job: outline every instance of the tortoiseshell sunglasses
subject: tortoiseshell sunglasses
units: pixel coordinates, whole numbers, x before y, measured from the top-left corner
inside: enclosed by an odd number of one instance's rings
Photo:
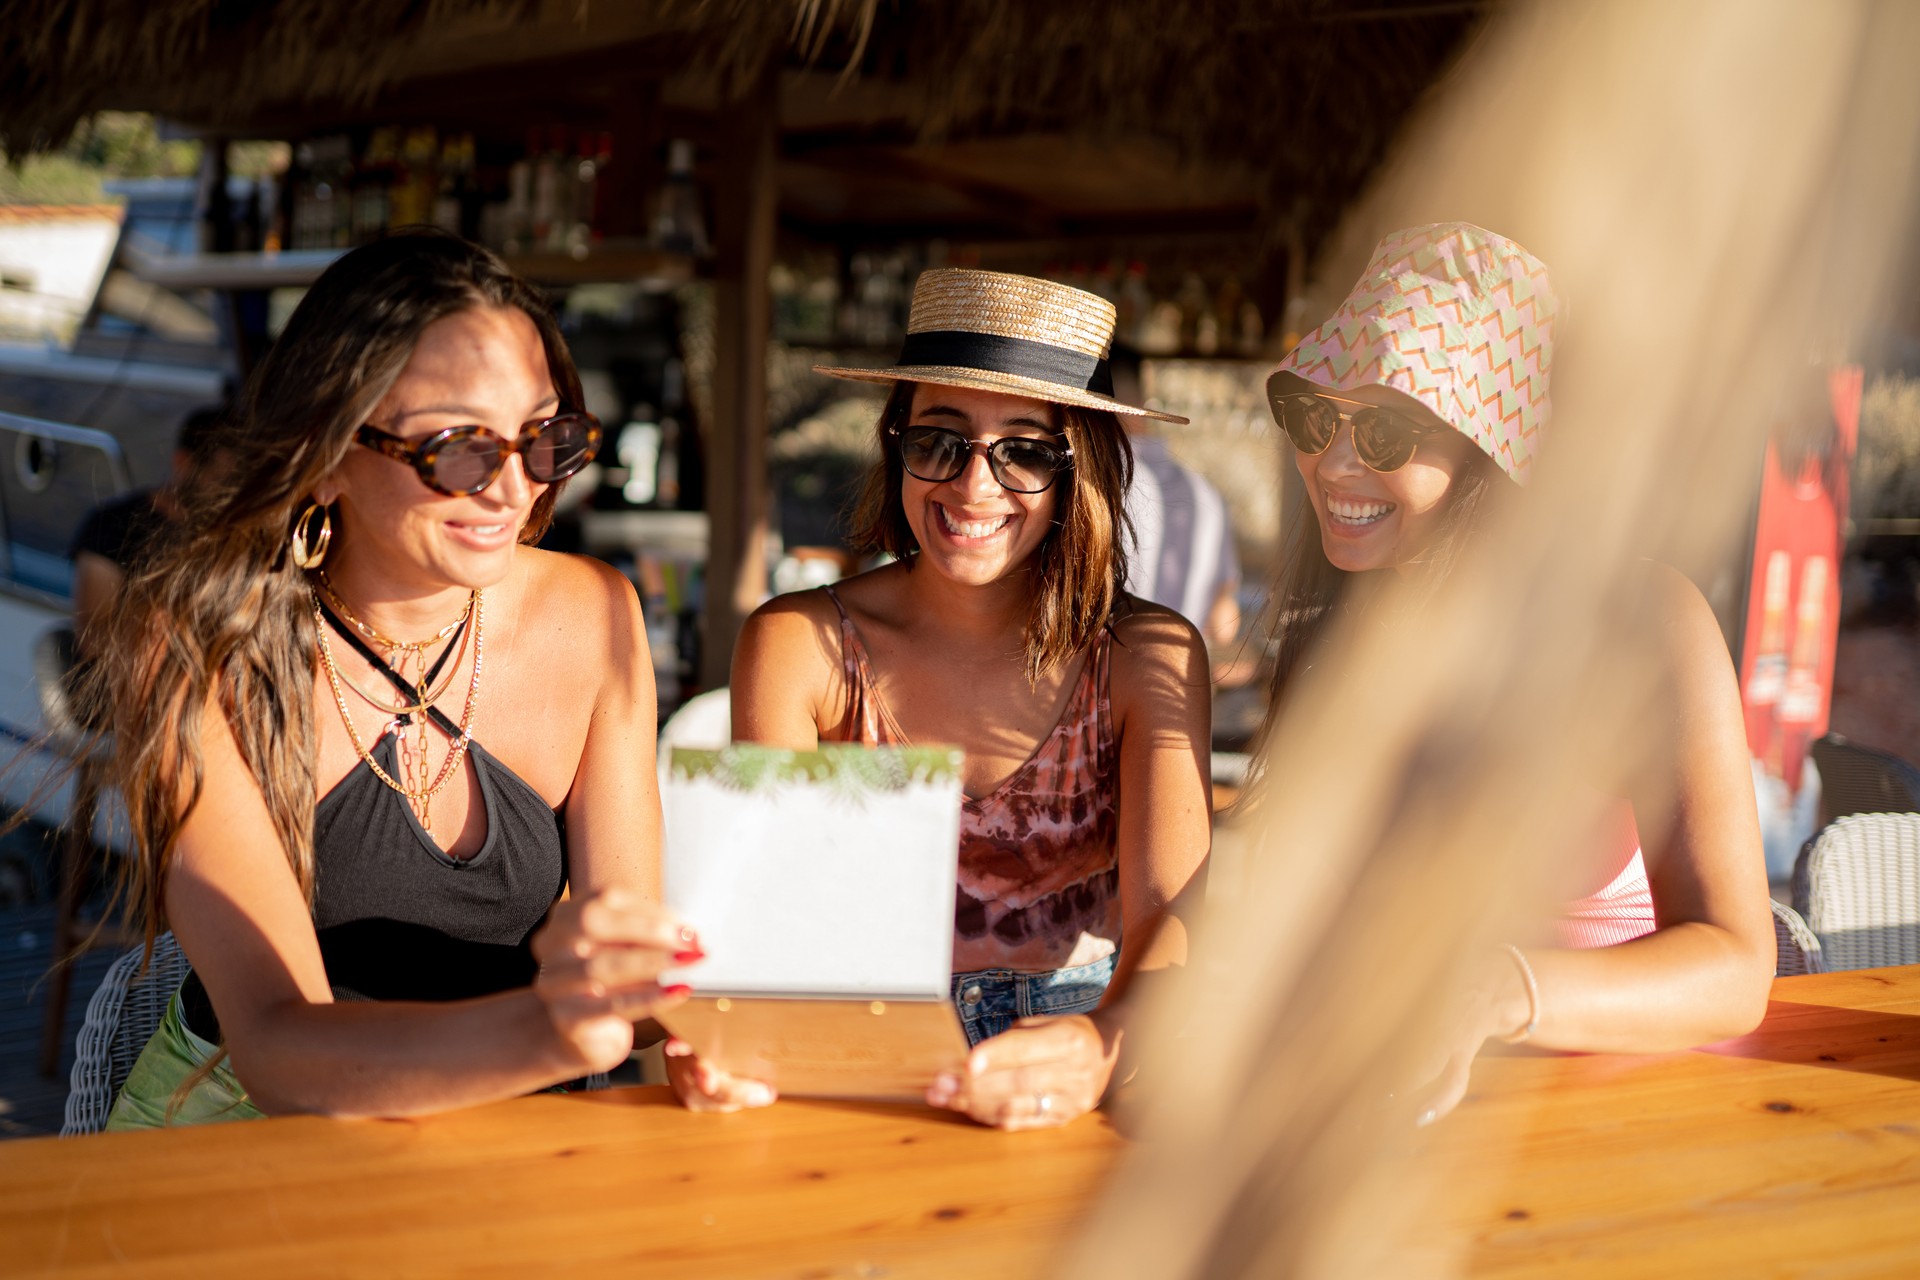
[[[476,423],[443,429],[416,445],[367,423],[356,432],[356,442],[411,466],[428,487],[446,496],[463,497],[481,492],[496,480],[511,455],[520,454],[529,479],[540,484],[553,483],[578,473],[594,458],[602,439],[602,426],[593,415],[583,412],[568,412],[524,425],[513,442]]]

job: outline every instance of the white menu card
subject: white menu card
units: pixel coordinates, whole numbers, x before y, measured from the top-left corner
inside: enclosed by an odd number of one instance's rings
[[[956,748],[831,745],[804,752],[739,743],[715,750],[673,748],[665,791],[665,902],[699,934],[708,958],[661,981],[690,981],[699,996],[729,995],[877,999],[947,999],[949,991],[961,792],[961,754]]]

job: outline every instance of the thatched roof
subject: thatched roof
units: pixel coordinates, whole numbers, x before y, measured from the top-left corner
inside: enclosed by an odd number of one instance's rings
[[[93,110],[130,107],[209,127],[278,127],[370,112],[407,84],[484,76],[490,100],[558,101],[577,114],[580,95],[640,78],[660,82],[667,106],[711,104],[771,56],[813,71],[812,132],[873,130],[894,143],[1037,132],[1069,135],[1098,144],[1144,137],[1199,168],[1228,162],[1258,173],[1262,214],[1317,234],[1372,168],[1412,103],[1450,62],[1485,6],[1482,0],[1056,0],[1036,4],[991,0],[516,0],[11,0],[0,19],[0,146],[13,153],[57,143]]]

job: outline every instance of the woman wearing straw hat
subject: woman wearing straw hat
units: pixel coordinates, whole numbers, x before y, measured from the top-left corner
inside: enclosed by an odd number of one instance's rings
[[[1557,306],[1544,265],[1518,244],[1469,224],[1449,222],[1397,232],[1381,241],[1361,279],[1334,314],[1284,358],[1268,383],[1271,410],[1292,443],[1309,504],[1287,550],[1274,596],[1280,644],[1269,716],[1284,715],[1289,684],[1307,668],[1325,624],[1340,610],[1362,607],[1380,573],[1393,572],[1437,585],[1484,530],[1488,512],[1526,484],[1549,417],[1548,382]],[[1722,632],[1699,590],[1675,571],[1651,565],[1647,591],[1661,641],[1653,657],[1677,705],[1665,734],[1672,756],[1657,786],[1617,804],[1585,897],[1565,906],[1554,947],[1507,947],[1489,958],[1454,1049],[1415,1112],[1425,1121],[1451,1108],[1463,1094],[1472,1059],[1489,1036],[1563,1050],[1653,1052],[1683,1048],[1743,1033],[1763,1015],[1775,954],[1741,707]]]
[[[832,376],[892,384],[876,430],[881,453],[856,512],[856,540],[897,560],[828,588],[776,598],[749,618],[734,654],[732,696],[735,738],[801,749],[829,741],[957,743],[966,753],[954,946],[954,1001],[975,1048],[964,1078],[937,1080],[928,1101],[1008,1129],[1065,1123],[1099,1104],[1114,1076],[1131,1002],[1121,998],[1136,974],[1185,963],[1186,933],[1175,911],[1195,884],[1209,847],[1209,689],[1204,644],[1177,613],[1127,596],[1123,500],[1132,462],[1118,413],[1178,419],[1115,401],[1106,366],[1115,308],[1091,294],[1032,278],[972,270],[930,270],[919,278],[899,364],[886,370],[821,369]],[[764,1085],[721,1078],[669,1045],[670,1075],[687,1105],[714,1109],[772,1100]]]

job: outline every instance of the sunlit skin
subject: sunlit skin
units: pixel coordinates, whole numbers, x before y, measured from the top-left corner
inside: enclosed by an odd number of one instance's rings
[[[370,627],[399,639],[427,638],[459,616],[472,589],[485,588],[484,667],[473,723],[474,739],[566,819],[568,891],[531,942],[540,973],[531,988],[436,1004],[333,1001],[312,918],[253,778],[217,709],[204,716],[205,783],[166,883],[167,914],[217,1009],[235,1070],[261,1110],[351,1116],[419,1114],[524,1094],[626,1060],[637,1022],[685,997],[656,982],[664,967],[698,960],[698,939],[658,906],[660,812],[654,782],[655,699],[639,604],[630,584],[608,565],[517,545],[543,486],[532,483],[516,455],[480,494],[452,498],[430,489],[411,466],[356,443],[311,496],[333,506],[334,535],[323,566],[332,587]],[[473,307],[427,326],[398,378],[367,420],[413,444],[449,427],[475,422],[510,440],[560,406],[536,325],[520,310]],[[429,838],[456,859],[480,852],[489,837],[488,803],[470,765],[433,798]],[[313,690],[315,802],[362,765],[327,676],[317,672]],[[349,692],[341,696],[362,743],[375,743],[393,717]],[[472,634],[465,636],[441,710],[457,722],[464,713]],[[375,668],[337,639],[330,646],[338,671],[367,690],[382,688]],[[451,742],[429,733],[427,772],[438,773]]]
[[[927,1102],[1006,1129],[1064,1124],[1096,1107],[1115,1078],[1135,1002],[1127,998],[1133,976],[1186,964],[1184,913],[1198,896],[1210,830],[1206,754],[1210,731],[1205,646],[1191,625],[1170,610],[1134,599],[1113,620],[1108,682],[1120,796],[1114,845],[1125,944],[1104,1002],[1091,1013],[1029,1018],[972,1049],[966,1070],[931,1082]],[[1006,491],[994,478],[984,450],[977,447],[962,473],[947,481],[901,477],[898,497],[919,550],[907,559],[842,580],[834,589],[867,646],[876,691],[906,741],[952,743],[964,751],[963,788],[970,797],[989,796],[1055,728],[1086,662],[1085,654],[1055,665],[1030,682],[1024,667],[1024,636],[1034,608],[1033,568],[1054,552],[1046,544],[1056,516],[1076,495],[1070,473],[1037,495]],[[838,609],[817,590],[776,597],[747,620],[735,650],[731,685],[734,739],[803,750],[852,737]],[[906,424],[951,429],[979,446],[1012,436],[1062,443],[1060,410],[1043,400],[924,384],[915,387]],[[729,1110],[773,1101],[767,1085],[717,1072],[678,1043],[669,1043],[668,1075],[684,1105],[700,1110]]]
[[[962,586],[985,586],[1021,569],[1046,538],[1057,504],[1058,484],[1040,493],[1026,494],[1006,489],[993,477],[985,450],[976,450],[959,477],[935,484],[902,472],[902,497],[906,517],[921,550],[916,564]],[[1009,436],[1037,439],[1065,447],[1065,441],[1057,432],[1054,406],[1041,401],[989,392],[921,384],[916,390],[908,425],[944,427],[986,446]]]
[[[397,634],[433,633],[469,590],[497,585],[508,574],[520,533],[546,486],[530,481],[519,456],[511,457],[496,480],[479,494],[453,498],[431,490],[411,467],[367,447],[353,447],[318,496],[335,507],[336,543],[326,565],[329,578],[347,599],[372,610],[404,607],[418,619],[396,619]],[[368,417],[374,425],[416,446],[445,428],[480,424],[511,442],[526,423],[551,415],[560,405],[537,328],[518,308],[473,308],[442,319],[425,329],[401,377]]]
[[[1465,1094],[1472,1062],[1487,1038],[1511,1034],[1539,1017],[1530,1040],[1543,1047],[1587,1051],[1649,1052],[1683,1048],[1750,1029],[1763,1009],[1773,951],[1738,697],[1717,623],[1696,588],[1674,571],[1649,565],[1647,587],[1662,623],[1649,657],[1665,670],[1674,713],[1671,762],[1629,788],[1660,928],[1633,941],[1587,951],[1532,945],[1526,950],[1541,993],[1536,1007],[1517,966],[1505,952],[1489,951],[1474,978],[1457,993],[1453,1036],[1436,1045],[1408,1084],[1412,1111],[1423,1124],[1451,1110]],[[1408,568],[1431,546],[1453,485],[1475,457],[1477,445],[1406,395],[1380,386],[1334,392],[1296,379],[1298,390],[1320,393],[1349,414],[1370,406],[1391,409],[1438,431],[1422,436],[1413,457],[1398,470],[1374,472],[1355,453],[1351,423],[1343,420],[1328,448],[1316,456],[1295,450],[1295,463],[1320,526],[1324,554],[1333,566],[1349,572]]]
[[[1410,461],[1394,471],[1380,472],[1367,467],[1354,450],[1351,424],[1343,420],[1330,446],[1317,456],[1294,449],[1295,463],[1320,525],[1324,553],[1335,567],[1350,572],[1402,567],[1415,559],[1430,542],[1444,512],[1446,496],[1457,473],[1470,462],[1476,446],[1411,398],[1384,386],[1334,393],[1302,383],[1301,390],[1315,390],[1348,414],[1370,407],[1386,408],[1434,430],[1421,438]]]

